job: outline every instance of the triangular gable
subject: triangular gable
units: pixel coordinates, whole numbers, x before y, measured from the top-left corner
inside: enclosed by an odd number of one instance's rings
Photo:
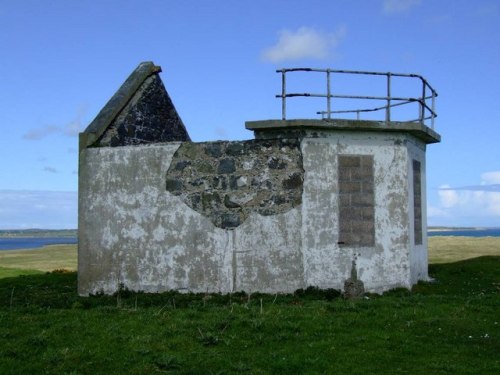
[[[137,67],[108,102],[84,132],[80,134],[80,149],[91,147],[111,147],[177,141],[191,141],[187,131],[170,98],[159,76],[162,69],[151,62],[143,62]]]

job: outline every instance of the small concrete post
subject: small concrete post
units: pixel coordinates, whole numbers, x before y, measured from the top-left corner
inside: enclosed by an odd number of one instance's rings
[[[364,284],[361,280],[358,279],[357,274],[356,263],[356,259],[353,259],[352,263],[351,274],[350,278],[347,279],[344,284],[344,297],[348,299],[353,299],[362,297],[365,293]]]

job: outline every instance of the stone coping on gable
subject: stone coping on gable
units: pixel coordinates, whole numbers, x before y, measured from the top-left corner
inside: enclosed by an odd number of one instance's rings
[[[79,136],[80,150],[89,146],[97,140],[105,131],[111,123],[127,104],[147,78],[154,74],[161,73],[161,68],[150,61],[140,63],[138,67],[131,73],[127,79],[118,90],[101,110],[96,117]]]
[[[300,132],[305,131],[330,132],[335,131],[354,131],[377,132],[394,132],[409,133],[428,144],[441,142],[441,137],[437,132],[423,124],[412,122],[394,122],[359,120],[354,120],[334,119],[330,120],[304,119],[294,119],[292,120],[269,120],[249,121],[245,122],[245,128],[254,132],[256,138],[282,137],[283,136],[300,135]]]

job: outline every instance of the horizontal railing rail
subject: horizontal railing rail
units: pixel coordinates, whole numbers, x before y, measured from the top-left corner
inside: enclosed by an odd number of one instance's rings
[[[275,96],[282,99],[282,119],[286,121],[287,103],[287,98],[300,97],[311,97],[326,98],[326,110],[318,111],[315,113],[321,115],[323,119],[330,120],[333,114],[339,114],[354,113],[359,121],[361,113],[374,112],[385,110],[385,119],[386,123],[393,121],[391,112],[391,108],[397,107],[413,103],[418,103],[419,109],[418,118],[404,121],[409,122],[417,122],[424,125],[426,120],[430,120],[432,129],[434,129],[434,122],[437,115],[435,108],[435,102],[438,94],[425,78],[417,74],[409,74],[385,72],[376,72],[349,70],[319,69],[308,68],[286,68],[275,71],[282,74],[282,86],[281,93]],[[385,95],[373,96],[375,95],[352,95],[332,93],[331,83],[333,74],[373,75],[386,77],[386,90]],[[317,72],[326,74],[326,93],[291,93],[287,92],[287,74],[293,72]],[[391,91],[393,87],[392,79],[400,77],[413,78],[421,81],[421,95],[413,97],[396,96],[392,96]],[[332,99],[365,100],[384,101],[385,105],[368,108],[342,109],[332,110]]]

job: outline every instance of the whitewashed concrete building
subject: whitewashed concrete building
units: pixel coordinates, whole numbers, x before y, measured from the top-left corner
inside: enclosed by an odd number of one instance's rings
[[[333,119],[330,107],[333,96],[328,88],[326,117],[319,120],[286,120],[286,98],[298,95],[282,92],[283,119],[246,122],[246,128],[254,132],[256,140],[192,143],[159,77],[160,68],[151,63],[141,63],[80,137],[79,166],[79,229],[78,274],[79,294],[86,295],[99,292],[112,293],[123,287],[136,291],[157,292],[172,290],[199,292],[289,292],[310,286],[342,290],[350,275],[353,260],[366,291],[379,292],[397,287],[409,288],[419,280],[427,280],[426,189],[426,145],[440,141],[440,136],[423,122],[427,116],[433,121],[435,92],[421,76],[410,76],[420,80],[427,93],[418,98],[399,98],[386,95],[374,100],[384,100],[384,120]],[[419,120],[410,122],[390,121],[390,109],[405,102],[420,106]],[[325,70],[327,75],[347,72]],[[295,70],[281,71],[285,83],[285,74]],[[396,75],[388,75],[388,84]]]

